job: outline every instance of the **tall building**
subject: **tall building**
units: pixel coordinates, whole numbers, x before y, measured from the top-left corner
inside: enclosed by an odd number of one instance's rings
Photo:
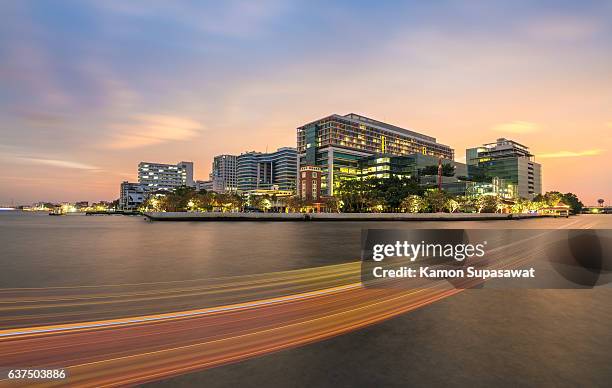
[[[133,183],[125,181],[120,184],[119,210],[132,211],[137,210],[140,205],[145,201],[146,197],[146,192],[144,186],[138,183]]]
[[[326,195],[334,195],[334,190],[342,179],[352,179],[358,175],[359,159],[366,157],[385,154],[397,156],[408,155],[417,153],[443,159],[454,160],[454,150],[448,146],[438,143],[435,138],[393,125],[355,114],[351,113],[344,116],[336,114],[314,121],[297,128],[297,145],[299,157],[299,166],[319,166],[322,170],[322,193]]]
[[[283,147],[272,153],[264,153],[252,151],[241,154],[237,158],[237,172],[238,190],[242,192],[247,192],[255,190],[268,190],[273,189],[295,191],[297,178],[297,152],[295,148],[287,147]]]
[[[193,178],[193,163],[183,161],[175,165],[155,163],[151,162],[140,162],[138,166],[138,182],[143,186],[146,191],[167,190],[172,190],[180,186],[195,186]]]
[[[212,181],[212,190],[220,193],[229,192],[233,192],[237,190],[237,156],[224,154],[226,155],[219,155],[214,157],[210,177]]]
[[[541,172],[541,165],[535,162],[535,157],[531,153],[527,147],[514,141],[503,138],[499,138],[495,143],[484,144],[483,146],[472,148],[466,150],[466,162],[468,166],[468,174],[470,179],[478,181],[490,181],[494,178],[499,178],[516,186],[516,194],[520,197],[530,199],[537,195],[542,193]]]

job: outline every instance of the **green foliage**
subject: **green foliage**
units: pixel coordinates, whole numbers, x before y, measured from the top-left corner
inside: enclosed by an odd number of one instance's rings
[[[363,180],[345,180],[340,183],[337,189],[337,196],[341,203],[341,210],[345,212],[365,212],[369,211],[386,212],[392,212],[400,210],[403,199],[409,195],[422,194],[422,189],[412,180],[392,176],[389,178],[371,178]]]
[[[570,206],[571,209],[574,214],[580,214],[584,205],[575,194],[574,194],[570,192],[569,193],[565,193],[562,198],[562,202]]]
[[[546,204],[546,206],[556,206],[562,204],[570,206],[572,212],[576,214],[580,213],[584,205],[579,199],[576,195],[570,192],[564,194],[557,191],[550,191],[542,195],[538,195],[534,197],[533,202],[542,202]]]
[[[328,212],[332,212],[336,213],[339,212],[340,208],[340,201],[335,197],[328,197],[323,199],[324,206],[325,206]]]
[[[442,190],[437,189],[433,189],[425,192],[424,199],[428,209],[433,212],[442,212],[448,199],[448,195]]]
[[[179,187],[175,191],[171,192],[150,195],[140,208],[141,211],[174,212],[196,211],[200,212],[219,211],[239,211],[243,209],[244,205],[244,201],[241,196],[235,193],[218,193],[202,190],[197,192],[193,189],[188,187]]]
[[[292,197],[287,197],[282,199],[282,204],[283,202],[289,212],[301,212],[303,207],[305,206],[305,204],[303,200],[298,196],[290,196]]]
[[[478,198],[477,203],[477,208],[479,213],[493,213],[497,212],[500,201],[497,196],[489,195],[483,195]]]
[[[464,213],[473,213],[477,212],[478,208],[477,207],[476,201],[473,197],[467,196],[458,196],[454,197],[454,199],[457,203],[458,207],[457,211]]]
[[[405,212],[412,213],[418,213],[426,207],[423,198],[417,195],[410,195],[402,200],[401,206],[401,210]]]

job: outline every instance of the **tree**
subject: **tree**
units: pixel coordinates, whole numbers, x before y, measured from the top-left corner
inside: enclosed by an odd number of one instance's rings
[[[515,201],[514,205],[511,206],[511,212],[517,214],[526,213],[529,209],[530,211],[530,204],[531,202],[522,198],[520,198]]]
[[[242,196],[236,193],[231,193],[229,199],[230,206],[232,211],[242,211],[244,207],[246,202]]]
[[[197,211],[212,211],[216,201],[215,197],[216,193],[212,192],[207,192],[202,190],[196,194],[192,199],[193,209]]]
[[[248,201],[250,207],[262,210],[264,209],[264,200],[263,196],[251,194]]]
[[[574,194],[570,192],[562,195],[562,202],[569,206],[574,214],[580,214],[584,205],[575,194]]]
[[[166,211],[164,201],[164,195],[151,194],[139,208],[139,211],[144,212],[152,211],[155,212],[161,212]]]
[[[457,202],[458,206],[458,211],[464,213],[473,213],[477,211],[477,207],[475,199],[469,196],[457,196],[453,199]]]
[[[483,195],[478,198],[477,202],[478,212],[481,213],[494,213],[498,211],[498,206],[500,202],[498,197],[493,195]]]
[[[604,203],[605,203],[604,199],[598,199],[597,201],[599,206],[602,207],[603,207]]]
[[[421,197],[417,195],[409,195],[402,200],[400,207],[402,211],[412,213],[418,213],[425,208],[426,205]]]
[[[533,200],[533,201],[538,202],[545,202],[547,206],[556,206],[562,201],[563,195],[559,192],[555,191],[551,191],[541,195],[536,195]]]
[[[322,200],[324,205],[328,212],[332,212],[335,213],[339,212],[340,203],[338,199],[335,197],[327,197]]]
[[[424,200],[427,205],[432,212],[442,212],[444,208],[447,199],[447,195],[444,191],[437,189],[433,189],[425,192]]]
[[[294,196],[290,197],[287,197],[282,199],[282,201],[285,205],[288,211],[291,212],[301,212],[302,209],[304,205],[304,201],[298,196]]]
[[[342,210],[345,212],[361,212],[366,206],[366,186],[364,181],[357,179],[347,180],[349,179],[340,181],[337,189],[338,195],[342,204]]]
[[[396,211],[400,209],[401,203],[404,198],[409,195],[422,193],[422,190],[414,180],[408,179],[402,179],[394,175],[387,178],[378,178],[374,177],[366,179],[347,179],[340,182],[337,189],[337,194],[338,198],[341,202],[342,210],[346,212],[362,212],[371,209],[378,211]]]

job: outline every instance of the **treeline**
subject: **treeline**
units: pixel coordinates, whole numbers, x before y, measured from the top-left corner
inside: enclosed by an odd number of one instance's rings
[[[171,192],[164,191],[152,194],[147,199],[138,209],[143,212],[151,211],[158,212],[179,212],[192,211],[197,212],[227,212],[260,211],[264,212],[277,211],[299,212],[314,205],[297,196],[285,197],[278,197],[274,195],[252,195],[246,198],[236,193],[219,193],[203,190],[197,191],[191,187],[182,186]],[[334,198],[325,198],[320,205],[327,211],[338,211],[338,201]]]
[[[342,212],[409,212],[413,213],[428,212],[492,213],[499,212],[525,213],[531,211],[537,211],[543,208],[565,204],[569,206],[574,213],[580,213],[583,205],[574,193],[563,194],[555,191],[536,196],[533,200],[519,199],[512,201],[506,201],[497,196],[491,195],[469,196],[454,196],[442,190],[424,188],[412,180],[395,177],[390,178],[371,178],[364,180],[347,180],[340,183],[336,193]]]
[[[573,213],[579,214],[584,204],[572,193],[561,193],[553,191],[537,196],[532,200],[520,199],[513,201],[508,201],[493,195],[469,196],[454,196],[442,190],[425,188],[410,179],[386,178],[372,178],[365,180],[349,180],[341,182],[334,197],[322,198],[318,206],[321,211],[334,212],[404,212],[417,213],[434,212],[491,213],[502,212],[523,213],[561,205],[569,205]],[[200,191],[187,187],[181,187],[171,192],[162,192],[150,195],[140,208],[141,211],[162,211],[171,212],[198,211],[202,212],[281,211],[295,212],[312,211],[317,205],[307,202],[296,196],[278,198],[274,195],[255,195],[245,198],[236,193],[218,193],[210,191]]]

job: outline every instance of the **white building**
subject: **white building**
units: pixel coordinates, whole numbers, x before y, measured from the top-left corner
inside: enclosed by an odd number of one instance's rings
[[[213,191],[221,193],[228,192],[233,192],[237,190],[237,156],[233,155],[224,155],[218,155],[213,158],[212,171],[210,175],[213,184],[212,189]]]
[[[193,162],[185,162],[183,161],[175,165],[147,162],[140,162],[138,168],[138,182],[147,192],[159,190],[172,190],[181,186],[195,187],[195,183],[193,177]]]
[[[195,183],[196,190],[201,191],[199,190],[213,191],[213,181],[211,180],[204,181],[200,180],[197,180]]]

